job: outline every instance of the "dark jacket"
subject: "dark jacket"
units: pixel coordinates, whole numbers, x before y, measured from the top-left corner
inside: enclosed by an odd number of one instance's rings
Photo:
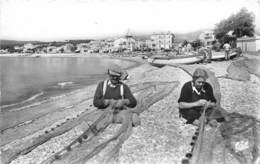
[[[183,102],[188,102],[186,103],[195,102],[199,100],[202,99],[208,100],[206,101],[216,102],[216,100],[213,93],[213,90],[210,84],[206,82],[205,83],[202,89],[199,94],[194,91],[192,87],[192,83],[191,81],[184,84],[181,91],[180,98],[178,99],[178,103]],[[183,109],[179,109],[180,116],[181,116],[188,121],[186,123],[190,124],[193,123],[194,120],[198,119],[201,115],[202,107],[191,107],[193,108]],[[208,109],[207,111],[210,115],[211,110]]]
[[[215,102],[216,102],[216,100],[214,96],[213,90],[210,84],[206,82],[205,83],[203,87],[204,92],[200,92],[202,93],[199,95],[195,93],[194,92],[192,88],[192,82],[190,81],[186,83],[185,83],[182,88],[180,96],[178,100],[178,104],[180,102],[194,102],[199,100],[200,99],[204,99],[208,101]]]

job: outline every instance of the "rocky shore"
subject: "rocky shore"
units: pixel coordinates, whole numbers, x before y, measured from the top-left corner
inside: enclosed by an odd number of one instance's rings
[[[253,62],[257,61],[254,57],[250,56],[250,58],[244,57],[230,61],[223,61],[213,62],[209,64],[199,64],[189,65],[182,67],[166,66],[162,68],[153,67],[145,63],[129,70],[130,79],[126,83],[130,85],[144,82],[155,81],[162,81],[166,82],[177,81],[180,83],[168,96],[154,104],[140,115],[141,119],[141,126],[135,127],[129,139],[125,141],[119,153],[119,157],[118,162],[126,164],[135,163],[161,163],[165,164],[170,163],[181,163],[181,161],[190,150],[190,145],[191,137],[195,131],[196,127],[191,125],[184,124],[185,121],[179,117],[177,100],[179,96],[182,85],[192,79],[187,72],[192,72],[197,67],[204,67],[214,72],[220,84],[221,98],[221,106],[229,112],[236,112],[253,116],[260,120],[260,87],[259,66]],[[20,156],[10,162],[13,164],[36,163],[41,163],[52,154],[56,152],[81,134],[87,126],[85,121],[74,128],[63,134],[49,140],[26,154]],[[91,103],[88,99],[86,102],[80,102],[79,106],[70,108],[67,112],[63,113],[64,117],[84,113],[87,107],[92,112]],[[83,96],[89,99],[94,94],[95,84],[75,93],[81,100]],[[16,139],[5,145],[1,146],[1,150],[9,148],[13,146],[18,146],[22,139]],[[43,130],[30,134],[31,136],[42,133],[49,127],[55,126],[56,122],[49,122],[48,125],[42,127]],[[246,77],[244,73],[240,75],[241,70],[247,74]],[[95,159],[88,162],[95,163]],[[23,139],[28,139],[28,136],[24,136]],[[66,102],[60,102],[60,105]],[[29,131],[33,126],[28,129]]]

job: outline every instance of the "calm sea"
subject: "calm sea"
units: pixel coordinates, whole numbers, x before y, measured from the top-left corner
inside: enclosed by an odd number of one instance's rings
[[[109,66],[116,64],[126,68],[132,67],[138,63],[123,60],[98,58],[61,57],[54,58],[56,57],[49,58],[45,57],[39,58],[17,57],[0,57],[1,81],[1,109],[8,109],[23,105],[37,101],[41,99],[46,99],[47,97],[59,95],[85,86],[97,83],[97,82],[106,78],[106,71]]]

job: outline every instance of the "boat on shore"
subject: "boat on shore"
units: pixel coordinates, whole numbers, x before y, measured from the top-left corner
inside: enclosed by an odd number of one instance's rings
[[[214,60],[225,59],[225,52],[223,51],[219,52],[212,52],[212,55],[211,60]],[[231,57],[229,58],[232,58],[238,55],[239,54],[235,51],[231,51],[233,52],[230,52],[229,56]]]
[[[148,63],[149,63],[154,66],[161,67],[167,65],[185,64],[190,64],[197,63],[201,62],[204,58],[203,54],[191,54],[193,55],[188,55],[170,56],[153,56],[149,58],[148,59]]]

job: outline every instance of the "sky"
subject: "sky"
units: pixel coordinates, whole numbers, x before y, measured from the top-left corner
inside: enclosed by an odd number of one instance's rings
[[[251,12],[255,13],[256,23],[256,28],[260,29],[260,0],[0,0],[0,39],[30,40],[40,40],[45,41],[54,40],[103,38],[104,37],[118,35],[125,35],[129,30],[131,34],[143,33],[164,32],[169,31],[175,33],[185,33],[203,29],[213,29],[217,23],[233,14],[237,13],[242,7],[246,7]]]

